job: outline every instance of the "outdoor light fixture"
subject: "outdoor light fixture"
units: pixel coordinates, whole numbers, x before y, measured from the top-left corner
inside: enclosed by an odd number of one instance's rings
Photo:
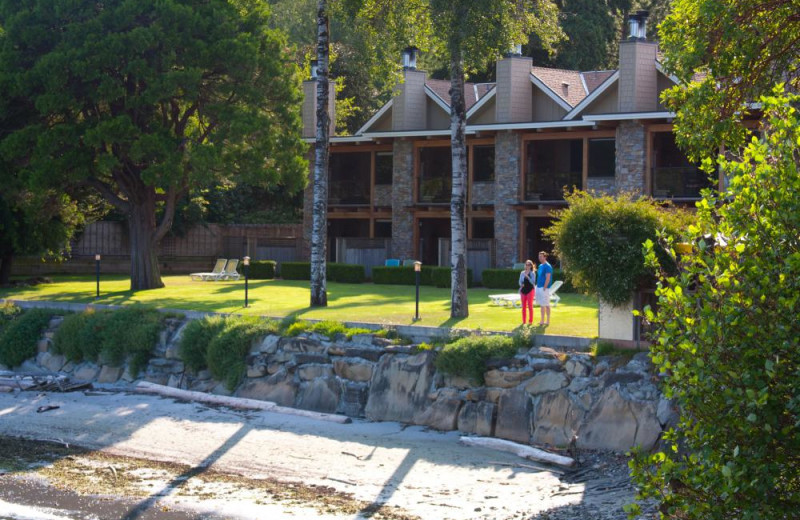
[[[415,261],[414,264],[415,277],[416,291],[416,308],[414,321],[418,321],[420,319],[419,314],[419,292],[421,271],[422,263],[419,261]]]
[[[243,259],[244,270],[245,280],[245,302],[244,307],[247,308],[248,306],[248,279],[249,273],[250,257],[246,255]]]
[[[95,254],[96,274],[96,295],[95,300],[99,299],[100,293],[100,267],[101,255],[99,254]]]

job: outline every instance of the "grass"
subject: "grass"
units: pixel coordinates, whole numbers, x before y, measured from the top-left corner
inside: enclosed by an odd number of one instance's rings
[[[306,319],[402,325],[414,325],[504,331],[510,331],[518,327],[521,321],[521,310],[490,305],[488,295],[498,293],[497,289],[473,288],[469,290],[469,318],[453,319],[449,316],[450,290],[424,286],[420,288],[420,321],[414,322],[416,288],[412,286],[328,283],[328,308],[309,308],[310,289],[308,281],[258,280],[249,282],[249,307],[244,309],[244,281],[212,282],[191,281],[187,275],[163,276],[165,288],[135,292],[129,290],[129,278],[124,275],[105,275],[101,278],[100,298],[95,300],[96,280],[91,276],[52,276],[54,283],[34,286],[0,289],[0,298],[62,302],[112,304],[116,305],[142,303],[162,308],[266,316],[281,318],[289,316]],[[558,306],[552,308],[551,324],[546,330],[547,334],[596,337],[598,332],[598,306],[595,298],[576,294],[560,293],[561,299]],[[534,309],[537,321],[539,310]]]

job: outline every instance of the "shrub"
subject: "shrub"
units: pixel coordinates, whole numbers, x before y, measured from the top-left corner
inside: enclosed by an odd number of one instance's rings
[[[224,326],[225,322],[223,318],[219,316],[212,316],[190,321],[183,330],[179,345],[179,354],[185,365],[196,373],[208,367],[207,358],[208,347],[213,338],[221,332]]]
[[[2,335],[3,330],[8,324],[22,313],[22,309],[12,303],[8,302],[0,303],[0,335]]]
[[[340,322],[329,320],[313,323],[303,320],[298,320],[284,324],[284,334],[287,336],[296,336],[306,333],[315,333],[332,338],[338,334],[344,334],[349,340],[353,335],[360,334],[369,334],[376,333],[376,331],[364,328],[348,327]]]
[[[104,327],[101,354],[101,360],[105,363],[120,367],[128,357],[130,373],[136,376],[146,366],[158,341],[159,334],[163,327],[164,316],[155,309],[137,305],[131,305],[109,313]]]
[[[389,267],[378,266],[372,268],[372,281],[376,284],[403,285],[416,285],[415,271],[413,266]],[[433,285],[431,278],[432,266],[422,266],[420,274],[420,285]]]
[[[274,279],[276,272],[276,261],[270,260],[251,260],[248,272],[248,279]],[[236,270],[243,276],[244,274],[244,265],[240,262]]]
[[[517,328],[512,335],[512,343],[515,349],[522,349],[529,350],[533,345],[534,338],[538,329],[528,323]]]
[[[365,270],[363,265],[336,263],[329,263],[327,266],[327,279],[331,281],[343,283],[364,283],[366,277],[365,274]]]
[[[56,354],[64,355],[67,360],[77,362],[83,359],[83,354],[81,337],[85,328],[88,317],[88,312],[74,313],[65,315],[63,320],[56,331],[53,340],[53,349]]]
[[[252,344],[255,340],[277,332],[278,327],[276,322],[255,317],[248,317],[244,318],[228,318],[221,330],[209,343],[206,357],[209,369],[216,380],[223,382],[230,391],[234,390],[241,381],[246,371],[246,359]]]
[[[441,288],[450,288],[452,283],[451,272],[451,267],[431,267],[431,279],[434,286]],[[473,276],[472,269],[467,268],[467,287],[473,287]]]
[[[493,358],[499,358],[504,359],[513,357],[517,352],[511,337],[495,335],[496,336],[469,336],[459,339],[452,343],[445,345],[435,360],[435,365],[438,370],[453,375],[466,377],[481,386],[484,382],[484,375],[486,368],[486,361]]]
[[[10,367],[19,366],[26,360],[36,355],[36,347],[43,330],[48,324],[54,313],[46,309],[31,309],[17,315],[5,328],[0,339],[0,362]]]
[[[554,224],[544,232],[555,243],[555,253],[562,259],[574,285],[615,305],[623,304],[630,299],[635,290],[653,284],[652,270],[645,265],[643,246],[648,240],[655,242],[660,231],[671,237],[678,237],[684,233],[694,218],[688,211],[665,206],[650,199],[642,198],[635,199],[630,193],[617,196],[595,196],[585,192],[577,191],[566,196],[569,207],[556,213]],[[674,266],[665,250],[659,249],[657,253],[664,266],[674,270]]]
[[[280,266],[280,273],[282,278],[288,280],[310,280],[310,262],[282,262]]]
[[[501,289],[516,290],[519,288],[519,282],[520,270],[505,268],[507,269],[485,269],[482,273],[482,283],[484,287]]]

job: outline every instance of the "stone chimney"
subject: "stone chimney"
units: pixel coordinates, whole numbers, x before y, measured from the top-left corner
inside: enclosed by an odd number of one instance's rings
[[[425,91],[426,73],[416,69],[416,58],[419,50],[415,47],[409,47],[403,50],[403,82],[395,87],[392,110],[392,130],[398,131],[411,130],[420,130],[426,128],[427,118],[427,101]]]
[[[532,83],[530,77],[532,65],[532,58],[521,56],[521,45],[515,45],[503,58],[497,62],[496,71],[496,123],[522,122],[531,121],[532,117]]]
[[[302,108],[303,131],[302,136],[305,138],[314,138],[316,134],[317,83],[318,78],[317,73],[317,60],[312,60],[310,70],[310,79],[303,82],[303,91],[304,99]],[[335,81],[329,81],[329,99],[330,135],[334,135],[335,123]]]
[[[647,40],[646,29],[647,11],[639,11],[628,15],[629,36],[620,43],[619,54],[619,86],[618,107],[620,112],[643,112],[656,111],[658,106],[658,92],[656,63],[657,43]]]

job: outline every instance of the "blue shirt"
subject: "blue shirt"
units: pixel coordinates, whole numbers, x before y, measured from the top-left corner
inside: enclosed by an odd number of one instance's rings
[[[552,267],[549,263],[545,262],[538,267],[537,278],[537,282],[536,284],[537,288],[544,288],[545,285],[546,275],[550,273],[550,278],[548,286],[552,285],[553,279],[553,271]]]

